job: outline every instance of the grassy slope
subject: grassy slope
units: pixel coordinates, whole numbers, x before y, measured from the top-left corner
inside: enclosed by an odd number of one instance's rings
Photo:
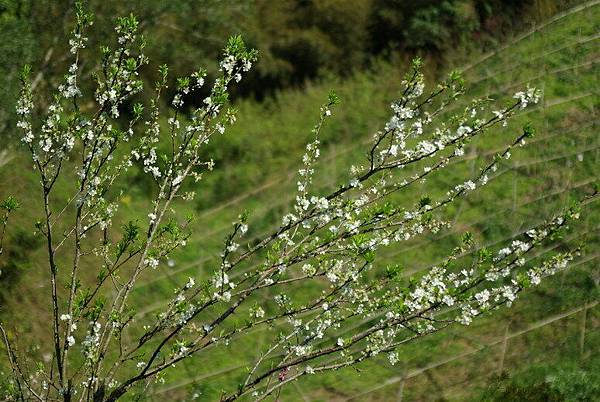
[[[466,200],[455,212],[460,229],[475,231],[483,243],[493,243],[538,220],[565,203],[575,191],[564,191],[566,187],[583,185],[598,175],[597,96],[592,93],[597,77],[597,20],[600,8],[596,6],[553,23],[467,71],[467,80],[474,84],[471,94],[497,96],[513,92],[529,83],[545,89],[545,105],[523,116],[513,129],[526,120],[531,120],[541,131],[534,144],[519,151],[502,176],[488,188]],[[283,93],[275,105],[261,106],[250,104],[240,105],[241,115],[236,134],[227,138],[239,147],[241,163],[226,167],[222,177],[239,181],[240,187],[255,188],[260,181],[270,183],[284,179],[292,197],[293,176],[267,173],[265,178],[253,183],[255,175],[265,175],[259,161],[266,159],[279,162],[271,173],[289,165],[292,175],[294,163],[288,155],[300,154],[309,127],[307,123],[330,87],[336,88],[344,101],[323,136],[330,149],[323,155],[338,154],[334,160],[322,163],[322,183],[332,185],[331,180],[345,171],[345,167],[362,156],[357,147],[386,117],[388,101],[398,92],[399,70],[382,65],[380,72],[359,75],[347,83],[318,85],[302,93]],[[589,271],[593,266],[591,262],[548,282],[540,289],[531,292],[515,308],[467,329],[457,328],[451,333],[424,340],[405,350],[406,367],[410,370],[465,352],[482,342],[492,342],[502,335],[507,324],[511,322],[511,332],[526,328],[528,324],[576,306],[589,297]],[[441,397],[442,391],[461,399],[485,378],[452,387],[452,383],[463,381],[477,373],[492,373],[498,362],[497,347],[436,369],[433,380],[424,375],[414,377],[403,389],[409,400]],[[397,376],[403,372],[404,367],[388,368],[383,361],[364,365],[362,374],[349,370],[320,378],[309,378],[286,390],[293,401],[307,394],[310,401],[319,396],[324,400],[343,399],[368,389],[382,379]],[[514,368],[527,363],[529,359],[519,359],[526,350],[533,360],[540,358],[547,343],[558,345],[563,357],[572,352],[579,334],[577,320],[571,317],[512,340],[505,366]],[[252,208],[255,225],[264,226],[274,214],[273,209],[285,210],[287,205],[277,184],[216,212],[207,209],[211,221],[229,222],[241,208]],[[425,247],[421,239],[408,246],[409,250],[389,250],[390,256],[414,270],[434,262],[450,249],[457,237],[443,234],[441,239],[435,238],[434,246]],[[456,183],[474,167],[477,159],[462,162],[452,177],[437,178],[428,186],[435,187],[445,182]],[[474,155],[492,149],[508,139],[499,132],[497,137],[480,142],[473,149]],[[231,353],[209,360],[214,371],[236,365],[231,358],[241,348],[235,348]],[[357,399],[371,397],[375,400],[389,400],[398,387],[398,382]],[[590,210],[584,225],[594,238],[599,212]],[[209,389],[219,389],[218,381],[210,381]],[[181,281],[190,270],[174,275]],[[199,381],[201,389],[209,393],[205,381]],[[591,246],[590,253],[597,253],[598,248]],[[213,219],[216,215],[229,218]],[[190,364],[192,372],[198,369]],[[168,393],[175,391],[167,386]]]
[[[465,73],[473,95],[505,96],[530,83],[545,89],[544,105],[518,119],[522,122],[530,119],[540,131],[533,144],[516,152],[514,159],[504,165],[498,180],[464,200],[448,213],[457,221],[456,231],[472,230],[482,244],[494,243],[549,214],[579,191],[570,187],[580,187],[599,175],[599,141],[597,133],[597,67],[600,6],[596,5],[554,22],[468,69]],[[135,297],[141,314],[152,314],[172,292],[174,286],[210,268],[229,224],[243,208],[252,211],[250,236],[258,235],[271,228],[286,209],[293,194],[294,171],[319,105],[333,87],[344,101],[323,133],[325,149],[318,186],[332,188],[350,164],[364,157],[360,147],[388,116],[388,104],[397,95],[402,71],[386,64],[369,73],[357,73],[351,81],[319,83],[301,92],[284,92],[271,104],[262,105],[246,102],[239,105],[240,117],[235,129],[212,146],[210,155],[221,161],[217,170],[198,188],[199,228],[187,249],[178,255],[173,269],[166,266],[144,279],[145,285]],[[309,377],[283,391],[282,400],[342,400],[366,392],[355,400],[390,400],[398,393],[400,380],[386,385],[381,380],[398,379],[405,373],[414,374],[402,388],[406,399],[465,399],[498,368],[502,343],[421,373],[413,371],[499,340],[509,324],[511,333],[536,322],[574,308],[598,296],[589,277],[595,258],[586,263],[545,283],[541,288],[531,291],[512,309],[480,321],[468,328],[460,328],[416,342],[402,351],[403,364],[390,368],[383,359],[362,365],[361,372],[348,370],[321,377]],[[193,390],[214,398],[225,385],[229,390],[244,370],[226,371],[245,364],[264,339],[259,331],[256,337],[236,347],[179,365],[168,377],[182,387],[156,386],[157,396],[183,397]],[[579,314],[512,338],[503,364],[506,369],[517,369],[539,359],[563,359],[578,352]],[[455,231],[428,236],[386,252],[386,259],[400,262],[411,271],[421,270],[441,258],[458,240]],[[520,126],[518,122],[474,145],[464,162],[456,164],[451,174],[433,177],[426,186],[428,192],[463,181],[481,163],[481,156],[506,142]],[[20,306],[13,319],[23,323],[22,333],[36,333],[44,323],[22,319],[34,312],[43,317],[44,293],[33,291],[43,283],[43,272],[36,271],[13,292],[7,307]],[[14,176],[6,170],[26,165],[26,159],[19,155],[0,174],[0,188],[26,193],[35,179],[31,172]],[[589,206],[580,229],[589,232],[593,244],[587,258],[598,257],[598,206]],[[584,355],[600,344],[592,329],[597,328],[599,308],[589,310]],[[133,187],[139,194],[127,194],[127,203],[120,212],[123,219],[139,218],[141,187]],[[39,248],[28,257],[32,264],[42,259],[43,251]],[[556,353],[549,357],[542,352],[553,346]],[[31,207],[35,206],[32,197],[21,197]],[[197,387],[187,379],[197,377]]]

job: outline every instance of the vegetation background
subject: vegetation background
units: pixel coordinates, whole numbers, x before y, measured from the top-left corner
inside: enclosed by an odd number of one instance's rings
[[[215,159],[217,169],[194,189],[198,194],[194,205],[181,205],[182,212],[197,215],[197,227],[189,246],[146,280],[136,296],[139,315],[151,314],[191,272],[199,275],[213,263],[232,219],[245,209],[251,213],[250,237],[257,236],[273,227],[290,206],[296,167],[319,105],[333,87],[344,101],[323,133],[324,154],[317,186],[330,189],[347,176],[347,167],[365,155],[361,147],[387,118],[389,102],[397,96],[407,61],[417,54],[425,59],[431,81],[455,67],[465,72],[470,96],[488,96],[501,99],[530,83],[545,90],[543,104],[517,118],[515,124],[475,143],[466,156],[443,175],[431,178],[426,191],[440,190],[464,178],[474,169],[476,160],[500,147],[510,130],[530,120],[540,134],[503,166],[502,175],[493,183],[456,204],[452,212],[459,231],[472,230],[482,245],[495,243],[544,218],[571,200],[600,177],[600,138],[598,134],[600,1],[564,0],[414,0],[250,0],[88,1],[96,16],[88,49],[99,54],[99,46],[114,40],[114,17],[135,12],[147,37],[151,64],[142,73],[148,85],[156,79],[158,64],[169,63],[173,79],[202,66],[214,73],[221,48],[229,35],[239,33],[261,53],[258,65],[233,95],[240,119],[231,133],[210,144],[206,153]],[[556,276],[523,297],[515,307],[473,324],[432,336],[403,349],[401,364],[391,367],[382,359],[336,373],[310,377],[283,391],[282,401],[496,400],[501,401],[592,400],[600,394],[600,309],[597,305],[599,293],[600,209],[590,203],[584,210],[583,226],[567,236],[588,240],[588,251],[574,269]],[[18,88],[18,73],[25,61],[33,64],[35,92],[45,94],[54,88],[68,66],[65,37],[71,28],[73,9],[70,1],[34,0],[0,0],[0,198],[13,194],[22,203],[0,258],[0,314],[26,340],[47,330],[44,254],[41,239],[28,224],[40,214],[35,175],[16,136],[14,107]],[[234,383],[262,340],[259,332],[252,342],[179,365],[167,377],[167,383],[152,386],[146,400],[183,399],[217,400],[223,387]],[[404,265],[407,275],[419,274],[459,242],[460,232],[444,231],[387,251],[386,258]],[[123,221],[142,218],[153,187],[141,174],[133,174],[118,218]],[[96,69],[94,55],[84,63],[84,74]],[[40,354],[34,341],[25,353]],[[0,372],[5,369],[4,352],[0,360]],[[201,96],[185,103],[200,102]]]

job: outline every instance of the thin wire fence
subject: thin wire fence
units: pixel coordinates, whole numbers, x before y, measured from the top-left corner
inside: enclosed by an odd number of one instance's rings
[[[566,312],[550,316],[531,324],[524,329],[512,332],[506,332],[501,336],[491,342],[483,343],[479,347],[475,347],[470,350],[430,363],[425,366],[412,369],[402,375],[393,377],[363,392],[348,398],[343,401],[359,400],[368,394],[378,391],[382,389],[424,374],[428,371],[461,360],[466,360],[475,354],[486,351],[495,346],[502,344],[500,364],[498,369],[500,372],[504,370],[505,358],[510,349],[509,345],[509,341],[523,336],[531,332],[565,319],[579,313],[585,313],[589,310],[597,306],[598,302],[594,301],[576,307]],[[587,262],[597,259],[599,255],[596,255],[585,260]],[[582,333],[585,334],[586,328],[582,325]]]
[[[587,147],[574,150],[576,151],[568,152],[563,154],[529,160],[525,162],[519,162],[515,163],[510,167],[500,172],[498,176],[506,173],[538,164],[542,164],[572,157],[583,153],[595,151],[600,149],[600,144],[595,144]],[[207,262],[215,259],[214,255],[210,255],[186,264],[181,267],[170,270],[162,274],[154,276],[139,283],[138,288],[143,288],[153,283],[159,282],[166,279],[174,277],[176,275],[198,267]],[[257,235],[248,241],[252,242],[257,239],[261,239],[273,230],[269,229],[264,232]],[[270,204],[268,208],[289,203],[289,199],[284,198],[276,203]],[[220,233],[224,233],[232,226],[229,224],[221,231],[216,231],[210,232],[214,236]],[[478,156],[478,157],[493,155],[498,151],[491,151]],[[594,182],[594,179],[588,179],[585,184],[590,184]],[[474,157],[466,157],[464,161],[475,159]],[[512,210],[516,210],[517,205],[513,205]],[[548,138],[539,137],[539,140],[545,140]],[[529,203],[524,203],[517,206],[524,206]],[[532,141],[533,144],[538,141]],[[565,189],[566,192],[571,189]],[[507,209],[502,211],[509,211]]]
[[[510,333],[506,332],[493,341],[489,342],[479,342],[479,346],[465,352],[462,352],[428,364],[424,366],[412,369],[399,376],[392,377],[384,382],[365,391],[344,400],[354,400],[365,395],[417,376],[422,375],[427,371],[447,364],[459,360],[467,358],[474,354],[487,350],[496,345],[505,344],[502,350],[502,356],[505,357],[509,350],[507,343],[510,340],[524,335],[530,332],[569,317],[582,311],[586,311],[595,307],[599,303],[596,301],[592,301],[571,309],[566,312],[553,315],[535,322],[529,325],[524,329],[515,331]],[[244,368],[246,364],[233,365],[213,372],[202,374],[168,386],[157,389],[152,392],[153,395],[164,394],[216,376],[232,372]],[[600,257],[600,253],[585,257],[573,265],[572,268],[595,261]],[[504,370],[504,359],[501,359],[501,363],[499,367],[499,371]],[[587,331],[586,327],[582,326],[583,334]]]

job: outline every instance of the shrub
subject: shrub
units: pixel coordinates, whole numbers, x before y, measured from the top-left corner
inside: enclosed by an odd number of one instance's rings
[[[432,88],[425,87],[421,61],[416,58],[405,78],[403,93],[391,105],[391,116],[366,150],[367,158],[349,169],[350,180],[326,194],[316,193],[311,186],[320,155],[320,132],[341,100],[333,91],[321,106],[299,171],[295,204],[276,230],[245,246],[241,245],[248,230],[248,215],[241,213],[224,242],[219,263],[209,275],[191,278],[178,286],[157,317],[137,320],[131,298],[142,277],[151,277],[175,250],[185,247],[194,227],[193,219],[177,214],[177,204],[194,198],[190,181],[200,181],[214,166],[204,152],[207,143],[236,121],[236,110],[228,106],[229,90],[250,69],[258,54],[236,36],[227,41],[219,67],[220,75],[182,125],[184,101],[205,86],[205,69],[177,79],[169,110],[162,109],[169,69],[162,65],[148,106],[133,102],[132,97],[145,91],[138,71],[149,61],[143,53],[145,42],[137,33],[139,22],[132,16],[118,19],[116,47],[103,47],[100,68],[95,74],[94,108],[84,107],[80,70],[92,17],[78,5],[75,26],[69,42],[72,63],[56,93],[38,118],[27,67],[23,70],[21,95],[17,107],[22,140],[30,153],[41,184],[43,218],[36,226],[45,239],[51,316],[45,347],[53,357],[30,372],[31,358],[14,347],[17,340],[6,324],[0,326],[13,375],[4,385],[6,399],[46,399],[115,401],[139,385],[142,390],[180,361],[251,339],[255,328],[272,326],[270,344],[255,355],[237,388],[225,390],[222,401],[251,397],[263,399],[300,377],[352,366],[379,354],[386,354],[392,365],[398,360],[397,350],[406,343],[456,324],[468,325],[474,318],[505,305],[510,306],[520,292],[563,269],[580,253],[581,246],[559,249],[542,258],[535,253],[540,246],[556,241],[568,224],[580,216],[576,204],[499,248],[480,248],[472,260],[465,256],[477,246],[469,232],[444,261],[421,276],[405,280],[398,266],[380,266],[377,261],[378,250],[448,226],[442,210],[492,179],[498,164],[535,132],[526,125],[504,149],[482,165],[473,177],[441,193],[404,201],[403,193],[463,155],[465,146],[541,98],[534,87],[518,92],[503,106],[495,106],[490,99],[474,99],[461,111],[446,110],[463,95],[464,85],[457,72]],[[153,198],[148,211],[128,222],[119,219],[118,211],[128,178],[136,168],[148,178]],[[57,182],[72,189],[64,205],[55,198]],[[6,203],[3,228],[16,208],[14,202]],[[167,113],[167,125],[159,119]],[[333,335],[345,329],[345,336]]]

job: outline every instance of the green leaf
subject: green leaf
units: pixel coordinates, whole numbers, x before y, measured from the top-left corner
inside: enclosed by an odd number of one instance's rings
[[[337,94],[332,90],[331,89],[328,95],[328,105],[330,106],[339,104],[341,101],[341,100]]]
[[[9,213],[21,207],[18,201],[12,196],[8,196],[5,200],[0,203],[0,208],[6,210],[8,214]]]

